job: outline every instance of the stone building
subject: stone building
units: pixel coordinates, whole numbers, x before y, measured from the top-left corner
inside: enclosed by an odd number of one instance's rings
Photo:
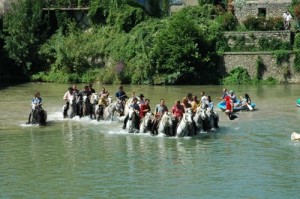
[[[247,16],[264,16],[268,18],[269,17],[282,17],[283,12],[286,11],[291,4],[293,0],[246,0],[242,1],[240,0],[237,2],[242,2],[244,3],[239,3],[239,6],[237,3],[233,2],[234,6],[234,12],[239,22],[241,22],[245,20]]]

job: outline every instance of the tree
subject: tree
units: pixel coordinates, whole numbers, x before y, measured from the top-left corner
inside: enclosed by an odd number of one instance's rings
[[[38,62],[37,53],[41,36],[41,24],[43,23],[42,16],[42,10],[43,0],[23,0],[19,1],[12,1],[11,8],[3,18],[4,47],[4,49],[8,55],[14,62],[18,67],[22,69],[24,74],[27,75],[37,70],[38,70]]]

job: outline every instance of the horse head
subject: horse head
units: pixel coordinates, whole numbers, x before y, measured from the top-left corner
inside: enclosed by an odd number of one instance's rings
[[[124,103],[120,100],[117,100],[115,108],[117,109],[115,110],[121,114],[125,113],[124,112],[123,104],[121,103]]]
[[[96,93],[92,93],[90,96],[90,103],[93,104],[93,105],[98,103],[99,98],[97,94]]]
[[[132,108],[130,108],[129,111],[128,115],[129,123],[129,132],[131,132],[137,130],[136,132],[138,132],[139,126],[139,115],[137,111]]]
[[[193,121],[193,113],[191,109],[190,108],[186,109],[186,110],[183,117],[184,117],[184,118],[188,123],[192,123]]]
[[[200,107],[198,107],[195,115],[193,118],[193,119],[195,123],[196,128],[200,131],[203,130],[203,124],[207,117],[207,113],[206,115],[205,110]]]
[[[173,124],[173,120],[170,113],[169,112],[165,112],[162,117],[161,120],[162,124],[165,126],[172,126]]]

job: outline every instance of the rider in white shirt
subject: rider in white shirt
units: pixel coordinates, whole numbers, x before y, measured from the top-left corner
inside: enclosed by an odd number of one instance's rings
[[[64,118],[67,117],[67,112],[69,108],[69,103],[70,105],[69,100],[71,100],[75,98],[75,96],[73,90],[73,88],[71,87],[69,87],[67,92],[64,94],[63,99],[64,101],[65,99],[66,104],[64,108],[63,113]]]

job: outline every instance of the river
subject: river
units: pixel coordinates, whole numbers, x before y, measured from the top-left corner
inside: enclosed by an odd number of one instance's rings
[[[62,119],[63,95],[70,85],[64,84],[36,83],[29,83],[1,88],[0,113],[0,198],[214,198],[299,198],[300,188],[300,142],[290,140],[291,133],[295,131],[299,133],[300,109],[296,107],[296,101],[300,96],[300,85],[250,86],[230,86],[238,96],[247,92],[257,105],[254,111],[237,113],[238,118],[230,120],[216,107],[218,113],[220,117],[219,129],[205,137],[197,138],[179,138],[155,137],[148,134],[128,134],[121,128],[122,123],[118,121],[97,121],[86,118]],[[205,91],[207,95],[211,95],[216,106],[218,102],[215,97],[222,95],[222,86],[137,86],[125,85],[124,89],[129,95],[133,90],[138,94],[142,93],[151,100],[152,110],[162,97],[170,109],[176,100],[180,99],[189,92],[199,96],[201,91]],[[48,114],[48,124],[44,127],[25,125],[30,108],[30,101],[36,91],[40,91],[43,101],[43,106]],[[118,85],[106,85],[112,96],[117,91]],[[94,88],[99,92],[102,85],[95,83]],[[79,83],[78,87],[82,89],[84,85]]]

